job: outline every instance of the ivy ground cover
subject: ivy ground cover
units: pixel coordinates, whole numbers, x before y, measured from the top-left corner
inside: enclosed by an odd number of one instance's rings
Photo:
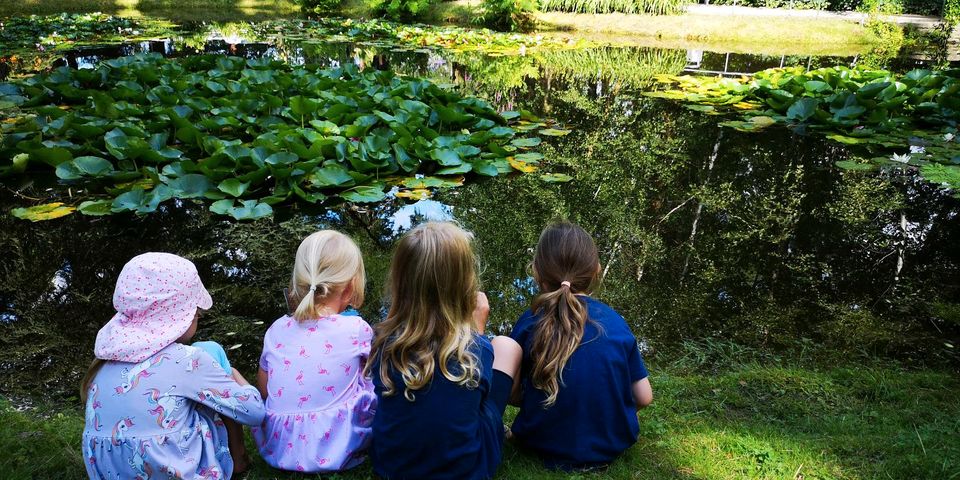
[[[60,69],[15,83],[0,84],[0,176],[26,175],[52,169],[62,183],[84,187],[86,199],[77,205],[48,204],[14,211],[15,215],[34,220],[70,214],[74,208],[92,216],[126,211],[147,214],[169,199],[212,199],[211,210],[243,220],[271,215],[273,205],[294,199],[311,203],[330,201],[377,202],[391,192],[398,196],[421,197],[429,195],[429,188],[459,185],[465,174],[492,176],[513,171],[534,172],[542,155],[528,150],[540,144],[540,138],[524,135],[539,128],[547,134],[557,131],[525,113],[496,111],[484,101],[446,90],[426,80],[400,77],[386,71],[360,71],[352,65],[334,69],[296,67],[270,59],[255,60],[218,56],[198,56],[172,61],[153,54],[110,60],[91,70]],[[564,180],[554,175],[544,175],[546,181]]]
[[[710,114],[739,113],[740,119],[720,124],[743,131],[758,131],[775,124],[787,125],[800,132],[811,131],[820,132],[830,139],[851,146],[863,156],[859,161],[848,160],[837,162],[839,167],[852,170],[915,169],[926,179],[950,189],[957,195],[960,190],[960,139],[957,130],[960,119],[960,69],[944,70],[914,70],[900,76],[889,71],[841,67],[822,68],[810,71],[797,67],[760,71],[751,78],[734,79],[718,77],[660,76],[661,82],[668,86],[664,90],[645,93],[649,96],[685,101],[689,108]]]

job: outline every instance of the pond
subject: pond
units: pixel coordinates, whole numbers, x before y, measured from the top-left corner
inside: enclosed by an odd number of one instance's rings
[[[571,219],[593,233],[600,250],[603,281],[597,295],[621,312],[641,339],[647,356],[670,355],[685,340],[714,338],[773,348],[799,348],[810,342],[848,352],[866,352],[925,362],[957,361],[956,344],[960,334],[960,199],[912,174],[841,171],[833,165],[853,155],[844,145],[774,127],[757,134],[719,127],[720,118],[693,111],[676,102],[642,96],[658,73],[745,73],[781,65],[821,66],[852,63],[849,57],[770,56],[645,48],[597,48],[513,56],[389,47],[293,38],[265,40],[255,33],[200,31],[193,41],[169,39],[76,49],[51,62],[86,69],[105,59],[147,52],[174,57],[211,53],[334,66],[346,64],[424,77],[486,100],[499,110],[527,110],[571,128],[571,134],[548,138],[540,149],[552,171],[573,177],[568,183],[545,182],[540,175],[513,174],[491,178],[470,177],[463,187],[438,191],[430,198],[414,202],[392,196],[377,204],[295,205],[277,208],[272,218],[242,223],[211,214],[204,202],[169,200],[151,215],[71,216],[35,224],[7,215],[12,208],[50,199],[68,199],[80,193],[57,186],[56,177],[4,178],[0,202],[0,391],[10,394],[44,394],[52,398],[69,399],[89,361],[96,332],[113,313],[111,299],[115,280],[124,262],[144,251],[169,251],[193,259],[214,299],[214,307],[201,323],[199,337],[223,342],[243,372],[253,372],[267,326],[285,312],[281,296],[298,242],[317,228],[334,228],[352,235],[364,251],[370,294],[361,312],[374,322],[384,311],[379,298],[394,239],[423,220],[455,220],[474,233],[482,264],[482,285],[491,301],[491,332],[506,332],[537,292],[527,266],[541,229],[555,219]],[[898,59],[894,67],[903,71],[923,64],[922,60]]]

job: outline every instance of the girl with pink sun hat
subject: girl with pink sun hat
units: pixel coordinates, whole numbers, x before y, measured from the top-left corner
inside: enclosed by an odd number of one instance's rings
[[[259,392],[231,367],[221,346],[213,342],[187,344],[195,333],[200,312],[212,307],[212,299],[204,287],[192,262],[176,255],[164,253],[146,253],[133,258],[122,268],[112,300],[117,313],[98,333],[94,350],[96,357],[81,386],[81,397],[86,406],[86,425],[83,435],[83,455],[90,478],[147,478],[159,474],[179,478],[213,474],[224,479],[247,467],[240,424],[255,425],[263,421],[264,407]]]

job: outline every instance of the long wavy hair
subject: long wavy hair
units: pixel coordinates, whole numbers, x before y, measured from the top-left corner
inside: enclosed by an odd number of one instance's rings
[[[388,396],[396,393],[398,388],[391,379],[390,371],[400,372],[403,382],[403,395],[409,401],[415,401],[415,392],[429,385],[437,371],[447,379],[468,388],[476,388],[479,380],[479,359],[469,350],[474,341],[475,328],[472,318],[479,286],[476,257],[471,244],[473,236],[456,225],[444,222],[428,222],[415,227],[399,241],[392,259],[387,286],[387,297],[390,303],[386,319],[377,325],[375,339],[372,346],[372,357],[380,359],[379,375]],[[368,375],[374,362],[368,362],[366,369]]]
[[[292,316],[300,321],[316,318],[318,305],[333,293],[341,291],[348,285],[352,285],[352,296],[349,304],[358,309],[363,304],[365,289],[365,271],[361,252],[351,238],[339,232],[331,230],[322,230],[312,234],[302,241],[297,251],[289,289],[290,300],[297,306]]]
[[[597,249],[591,236],[580,227],[571,223],[561,222],[548,227],[541,233],[532,264],[533,275],[542,292],[534,300],[532,310],[538,317],[534,332],[530,355],[532,366],[531,378],[533,386],[547,394],[543,406],[548,407],[554,404],[563,381],[563,369],[583,339],[585,324],[589,321],[585,304],[576,294],[589,294],[597,284],[599,270],[599,259]]]

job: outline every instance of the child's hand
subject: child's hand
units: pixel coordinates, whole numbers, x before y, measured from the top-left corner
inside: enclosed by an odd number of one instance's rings
[[[473,313],[473,319],[477,329],[478,333],[482,334],[484,333],[490,309],[488,299],[484,292],[478,292],[477,295],[476,307]]]
[[[232,368],[232,376],[233,380],[242,386],[244,386],[249,385],[249,384],[236,368]]]

